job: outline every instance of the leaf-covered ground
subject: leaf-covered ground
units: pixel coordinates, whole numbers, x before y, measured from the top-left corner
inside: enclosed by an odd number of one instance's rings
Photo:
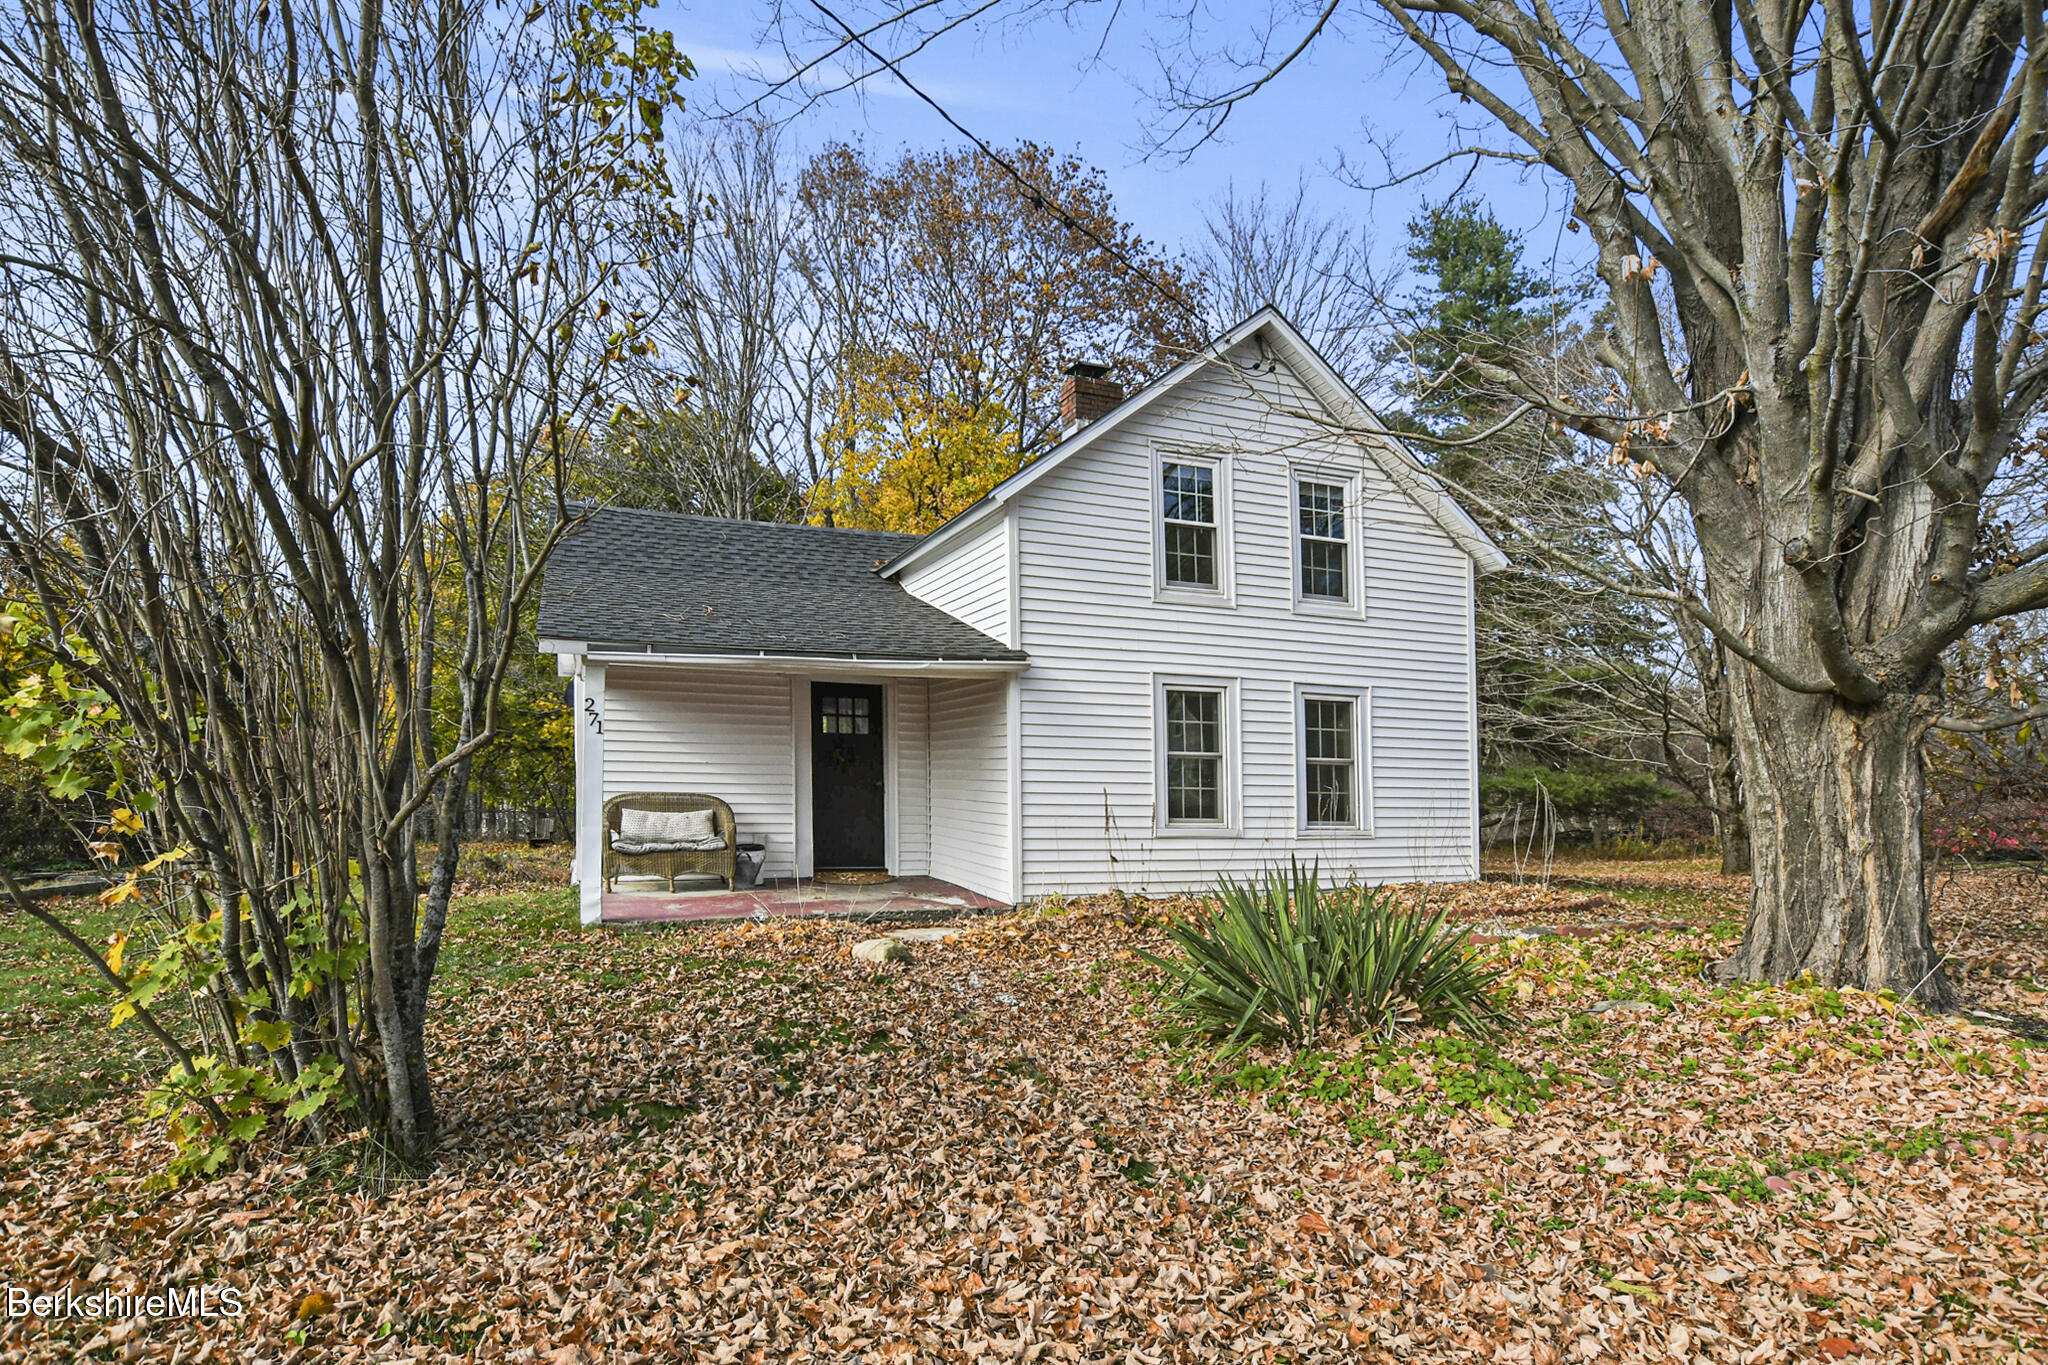
[[[138,1324],[0,1320],[0,1354],[9,1359],[719,1361],[2048,1360],[2048,1052],[1962,1018],[1929,1019],[1867,994],[1710,987],[1698,975],[1739,919],[1740,886],[1683,864],[1577,868],[1548,888],[1494,883],[1454,891],[1456,913],[1495,933],[1524,1025],[1496,1052],[1452,1039],[1209,1064],[1159,1046],[1150,1019],[1157,906],[1104,898],[963,925],[951,943],[918,945],[908,967],[873,968],[846,955],[868,928],[822,922],[584,934],[562,892],[505,893],[464,902],[435,1034],[447,1145],[435,1174],[374,1191],[358,1148],[280,1152],[223,1181],[159,1197],[141,1191],[161,1152],[123,1097],[57,1116],[20,1094],[0,1150],[0,1279],[41,1288],[231,1283],[249,1291],[242,1319]],[[2048,911],[2038,878],[2013,873],[1957,877],[1942,887],[1940,928],[1979,1003],[2011,1015],[2048,1013]]]

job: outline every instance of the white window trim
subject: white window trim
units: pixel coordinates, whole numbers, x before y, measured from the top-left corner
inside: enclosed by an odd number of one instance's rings
[[[1232,608],[1236,606],[1234,564],[1234,497],[1232,463],[1227,452],[1182,448],[1154,443],[1152,447],[1146,505],[1152,548],[1154,601],[1165,603],[1179,603]],[[1217,586],[1209,588],[1167,583],[1165,576],[1165,547],[1163,501],[1163,466],[1167,463],[1203,464],[1215,470]]]
[[[1155,674],[1153,678],[1154,787],[1153,792],[1154,832],[1174,836],[1236,836],[1242,829],[1240,809],[1242,758],[1238,679],[1227,677]],[[1168,690],[1210,690],[1222,693],[1222,749],[1220,807],[1223,819],[1213,822],[1168,821],[1166,695]]]
[[[1295,826],[1298,837],[1374,836],[1371,722],[1371,688],[1295,686],[1291,724],[1295,759]],[[1309,700],[1346,700],[1354,703],[1354,756],[1357,778],[1354,821],[1345,825],[1311,824],[1308,819],[1306,720],[1305,705]]]
[[[1355,467],[1307,462],[1290,462],[1286,513],[1287,536],[1293,607],[1296,613],[1360,618],[1364,617],[1363,488],[1361,472]],[[1303,482],[1334,484],[1343,487],[1347,537],[1345,563],[1347,597],[1343,600],[1304,595],[1301,563],[1300,487]]]

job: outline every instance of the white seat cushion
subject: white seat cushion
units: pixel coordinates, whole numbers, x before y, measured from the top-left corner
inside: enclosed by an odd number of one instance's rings
[[[634,840],[616,833],[612,837],[611,847],[617,852],[628,855],[641,855],[661,853],[722,851],[726,846],[723,840],[716,837],[694,842],[653,841]]]

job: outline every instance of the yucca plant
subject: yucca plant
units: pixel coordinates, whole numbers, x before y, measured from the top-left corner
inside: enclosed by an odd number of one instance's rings
[[[1169,1004],[1175,1034],[1218,1041],[1227,1050],[1260,1042],[1310,1047],[1332,1029],[1385,1040],[1404,1027],[1454,1027],[1473,1036],[1494,1036],[1508,1019],[1493,992],[1500,972],[1479,965],[1469,953],[1464,932],[1446,925],[1442,911],[1404,910],[1389,889],[1323,888],[1318,869],[1294,863],[1245,883],[1226,877],[1199,911],[1170,925],[1167,932],[1185,956],[1175,959],[1143,954],[1173,978]]]

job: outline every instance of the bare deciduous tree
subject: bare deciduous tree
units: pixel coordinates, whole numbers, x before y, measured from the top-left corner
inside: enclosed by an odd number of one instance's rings
[[[777,129],[761,123],[723,130],[705,129],[678,156],[677,193],[686,206],[678,232],[652,262],[653,274],[676,303],[664,325],[655,329],[662,371],[682,374],[679,408],[665,419],[624,432],[614,444],[630,452],[640,477],[660,485],[663,502],[685,512],[739,518],[796,514],[790,483],[775,468],[777,453],[787,447],[793,415],[781,384],[789,335],[797,330],[800,281],[790,268],[801,219],[781,177]]]
[[[456,821],[471,761],[498,731],[498,697],[523,607],[561,522],[566,458],[606,397],[607,375],[637,344],[629,317],[653,311],[633,274],[668,192],[654,134],[687,64],[626,5],[518,15],[454,0],[399,7],[254,3],[182,8],[125,0],[36,0],[0,23],[0,271],[0,550],[51,628],[50,650],[119,706],[127,789],[159,847],[194,849],[175,909],[212,962],[220,1061],[266,1064],[303,1095],[336,1077],[408,1160],[430,1153],[438,1126],[426,1059],[429,994],[457,867]],[[454,678],[452,709],[435,741],[435,677]],[[420,836],[439,818],[433,865],[419,867]]]
[[[970,147],[909,154],[878,166],[857,147],[831,146],[812,161],[801,178],[801,194],[812,221],[803,258],[821,323],[848,328],[826,339],[833,394],[844,394],[861,378],[857,368],[902,359],[922,374],[930,395],[973,411],[993,402],[1007,412],[1020,451],[1034,455],[1060,436],[1058,392],[1064,364],[1084,354],[1109,362],[1128,383],[1170,368],[1204,340],[1184,268],[1119,218],[1103,175],[1073,157],[1025,142],[1004,154],[1019,176]]]
[[[1232,186],[1205,213],[1206,238],[1193,252],[1193,265],[1204,284],[1211,331],[1220,333],[1269,304],[1282,310],[1335,369],[1356,384],[1364,384],[1385,325],[1386,287],[1374,274],[1371,238],[1358,225],[1338,215],[1318,213],[1309,199],[1306,180],[1299,182],[1290,197],[1278,197],[1264,183],[1253,193]]]

